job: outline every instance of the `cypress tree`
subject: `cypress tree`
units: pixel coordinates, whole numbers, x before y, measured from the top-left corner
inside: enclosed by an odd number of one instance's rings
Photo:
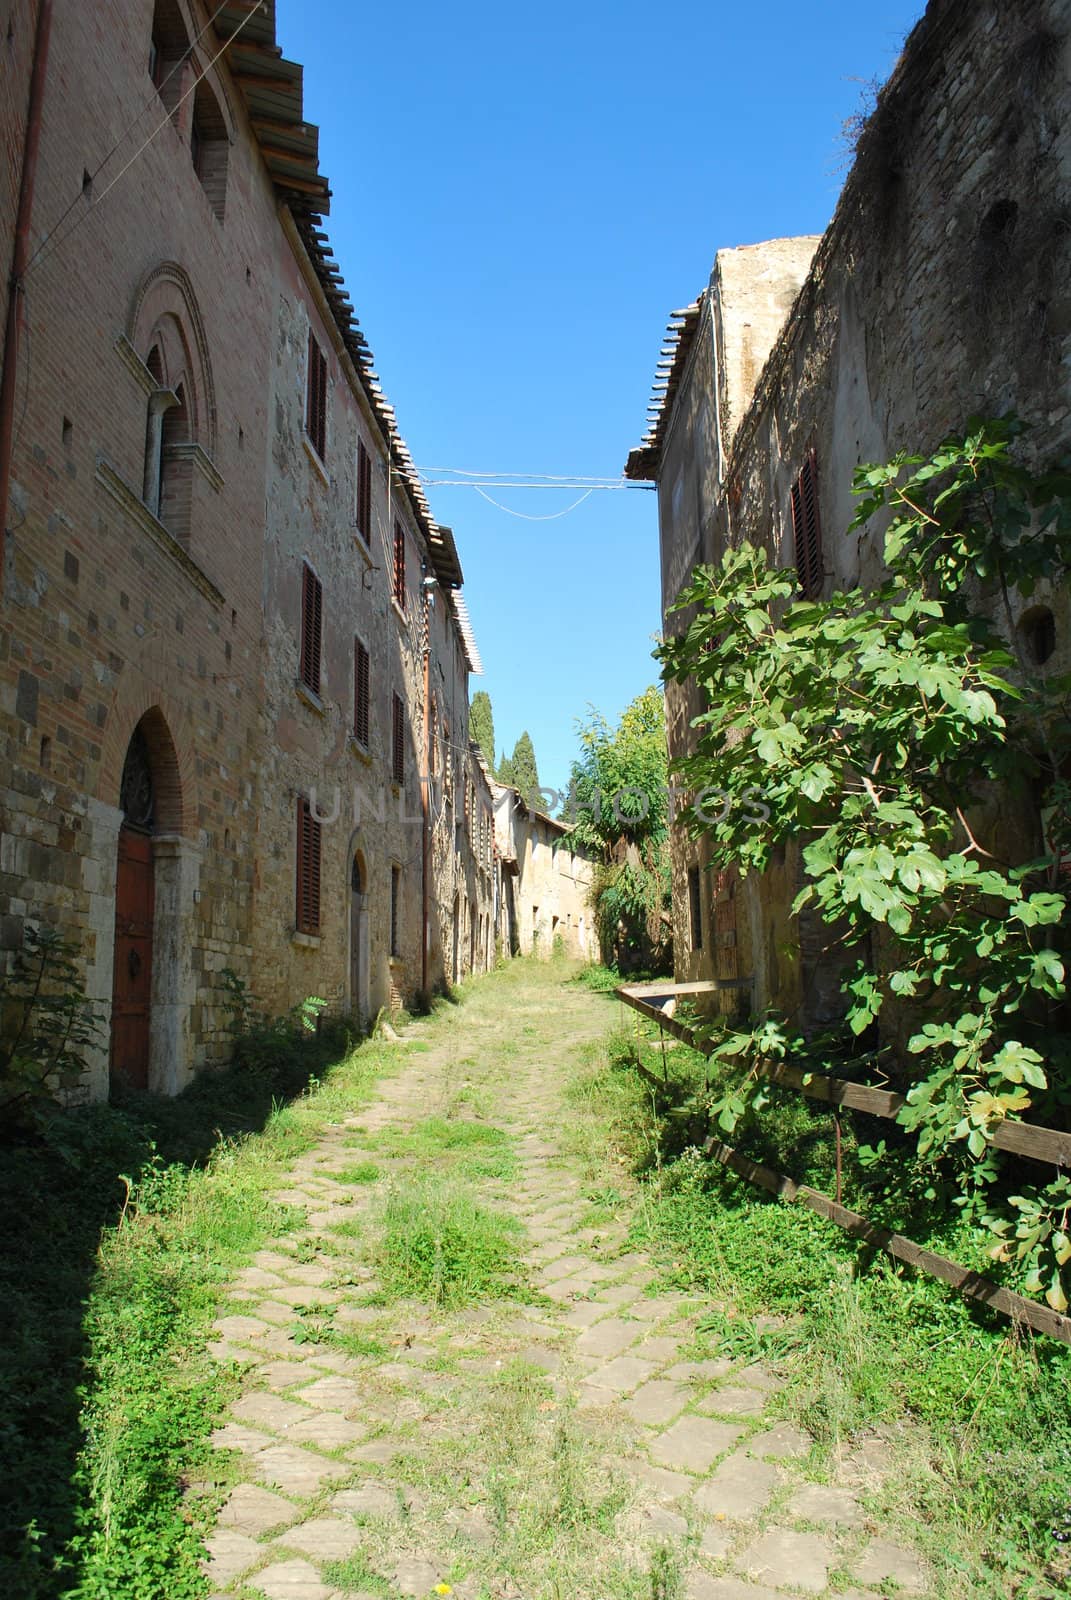
[[[491,701],[487,692],[479,689],[473,696],[469,712],[469,739],[477,744],[490,770],[494,772],[495,750],[494,727]]]

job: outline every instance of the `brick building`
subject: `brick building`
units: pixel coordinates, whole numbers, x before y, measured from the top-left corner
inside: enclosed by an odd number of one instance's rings
[[[300,68],[278,50],[273,2],[206,7],[197,0],[109,0],[77,8],[30,0],[12,6],[6,65],[12,91],[0,106],[0,249],[15,258],[16,214],[30,219],[14,332],[3,349],[10,441],[0,598],[0,960],[8,963],[28,921],[48,921],[74,942],[104,1027],[83,1092],[99,1098],[112,1075],[168,1093],[228,1051],[222,968],[231,968],[274,1010],[314,992],[363,1015],[443,981],[443,939],[430,914],[450,890],[434,876],[429,793],[423,784],[432,718],[427,686],[441,674],[453,729],[467,727],[467,672],[479,662],[458,592],[462,577],[452,537],[435,524],[322,231],[330,192],[317,164],[317,129],[304,121]],[[477,873],[475,846],[463,830],[456,843],[463,871]]]
[[[672,602],[692,567],[744,539],[764,547],[813,595],[881,580],[880,542],[844,534],[853,512],[851,481],[854,465],[932,446],[974,415],[1016,411],[1031,427],[1024,447],[1035,462],[1053,459],[1071,443],[1071,234],[1066,223],[1071,167],[1071,7],[1066,0],[1030,0],[1010,11],[987,0],[931,0],[868,120],[833,220],[821,239],[782,240],[718,253],[709,284],[694,303],[672,317],[646,439],[628,458],[627,474],[658,485],[664,608]],[[680,829],[673,844],[676,967],[680,980],[717,978],[749,989],[756,1009],[774,1005],[812,1024],[832,1019],[841,1006],[838,972],[824,954],[825,930],[789,912],[801,878],[798,852],[790,846],[762,878],[707,873],[707,857]],[[1054,616],[1054,670],[1071,668],[1071,611],[1066,593],[1037,597]],[[686,748],[695,705],[673,685],[666,697],[671,756]]]

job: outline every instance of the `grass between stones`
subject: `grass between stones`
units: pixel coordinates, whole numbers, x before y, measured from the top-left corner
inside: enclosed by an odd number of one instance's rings
[[[269,1200],[283,1173],[323,1126],[362,1102],[377,1078],[397,1066],[397,1050],[368,1043],[353,1051],[342,1029],[289,1042],[277,1061],[200,1077],[177,1101],[138,1096],[119,1108],[99,1106],[57,1114],[37,1143],[5,1147],[0,1160],[0,1220],[5,1246],[0,1263],[0,1453],[4,1459],[5,1491],[0,1500],[0,1590],[26,1600],[181,1600],[205,1594],[200,1539],[222,1497],[218,1455],[210,1473],[208,1435],[235,1382],[206,1352],[220,1292],[236,1267],[269,1238],[285,1237],[305,1213]]]
[[[453,1307],[517,1294],[520,1289],[520,1248],[523,1230],[516,1220],[480,1203],[471,1188],[457,1180],[431,1175],[388,1194],[383,1210],[381,1233],[376,1253],[382,1284],[388,1295],[419,1298],[437,1306]]]
[[[883,1524],[920,1547],[931,1562],[943,1596],[1045,1600],[1071,1590],[1066,1544],[1071,1528],[1071,1352],[1051,1340],[1031,1337],[951,1293],[944,1285],[858,1246],[843,1231],[804,1208],[775,1201],[700,1155],[696,1148],[705,1130],[699,1119],[676,1113],[628,1067],[638,1043],[647,1067],[661,1075],[664,1063],[658,1042],[632,1026],[610,1040],[609,1057],[594,1055],[571,1089],[572,1102],[588,1114],[577,1146],[596,1172],[603,1129],[641,1181],[629,1202],[631,1243],[661,1263],[664,1285],[699,1295],[712,1306],[698,1331],[694,1354],[774,1361],[785,1384],[776,1409],[804,1425],[817,1440],[816,1465],[835,1477],[838,1463],[870,1440],[889,1463],[871,1485],[870,1505]],[[736,1138],[746,1153],[830,1190],[833,1155],[828,1113],[813,1110],[794,1096],[778,1095]],[[925,1230],[916,1216],[909,1231],[922,1243],[984,1270],[976,1239],[957,1221]],[[671,1077],[683,1079],[705,1064],[681,1046],[669,1055]],[[593,1192],[593,1216],[613,1208],[612,1189]]]

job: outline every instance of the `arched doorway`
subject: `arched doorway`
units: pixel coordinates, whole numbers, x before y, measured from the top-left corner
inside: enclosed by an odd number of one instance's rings
[[[188,1020],[195,986],[191,952],[195,941],[199,852],[184,835],[183,785],[175,745],[166,719],[158,704],[142,714],[129,739],[119,781],[113,942],[108,980],[112,1000],[109,1051],[109,1077],[111,1089],[136,1088],[163,1094],[176,1094],[188,1080],[193,1060]]]
[[[352,1012],[363,1022],[368,1014],[367,978],[368,969],[366,887],[366,873],[363,855],[358,850],[352,858],[350,880],[350,1003]]]
[[[155,906],[152,840],[156,809],[151,756],[143,725],[139,723],[131,738],[124,763],[120,788],[120,806],[123,816],[119,834],[117,863],[110,1066],[111,1088],[129,1087],[143,1090],[148,1088],[152,1008],[153,929]]]

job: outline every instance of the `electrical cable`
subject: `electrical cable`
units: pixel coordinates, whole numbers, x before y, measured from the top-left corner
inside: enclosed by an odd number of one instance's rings
[[[471,480],[425,478],[421,480],[424,487],[464,487],[478,490],[482,488],[509,489],[578,490],[585,489],[589,493],[605,490],[614,491],[641,488],[645,486],[629,481],[595,484],[582,479],[556,482],[502,481],[495,479]]]
[[[542,522],[560,519],[574,511],[587,500],[594,491],[592,488],[585,490],[576,501],[562,510],[551,514],[529,514],[505,506],[486,493],[480,485],[474,483],[472,486],[483,499],[500,511],[523,520]]]
[[[246,16],[172,108],[102,192],[81,214],[51,249],[46,248],[64,219],[60,220],[42,242],[28,264],[24,278],[29,276],[36,263],[43,265],[60,246],[67,243],[85,220],[95,214],[105,199],[136,163],[164,128],[172,123],[175,114],[190,96],[195,93],[203,78],[216,64],[252,18],[262,10],[267,0],[256,0]],[[227,0],[223,0],[215,15],[223,10]],[[69,215],[75,200],[63,216]],[[202,38],[210,22],[198,37]]]
[[[535,479],[567,484],[591,483],[596,484],[607,483],[613,485],[622,481],[620,474],[612,475],[581,475],[577,474],[559,475],[524,471],[508,472],[476,471],[448,466],[428,466],[415,469],[422,476],[440,473],[475,479],[493,479],[497,481],[509,479]]]

